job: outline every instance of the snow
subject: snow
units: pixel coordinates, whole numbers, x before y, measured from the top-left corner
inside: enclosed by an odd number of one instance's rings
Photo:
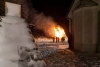
[[[36,44],[33,42],[32,41],[33,37],[32,39],[32,36],[27,32],[30,31],[27,27],[27,24],[26,24],[24,19],[14,16],[6,16],[2,18],[2,23],[1,21],[0,25],[2,25],[2,27],[0,27],[0,67],[18,67],[18,63],[17,62],[19,59],[18,50],[18,46],[22,46],[26,47],[30,49],[36,48]],[[11,62],[14,61],[16,62]]]
[[[6,15],[14,16],[16,16],[20,17],[21,15],[21,5],[13,3],[7,2],[5,2],[5,7],[6,11],[5,9]]]
[[[45,67],[46,65],[44,61],[42,60],[41,62],[41,60],[36,62],[31,60],[29,64],[28,63],[28,67]]]
[[[52,38],[42,37],[38,37],[40,38],[35,38],[35,42],[40,43],[44,43],[42,42],[47,43],[54,43]],[[66,35],[65,40],[64,42],[68,42],[68,39]],[[62,43],[61,39],[60,38],[59,42]]]
[[[29,65],[34,65],[36,67],[42,67],[46,65],[44,61],[43,60],[39,60],[38,58],[42,59],[40,58],[42,57],[41,54],[42,56],[41,52],[37,51],[38,50],[34,51],[34,50],[29,53],[29,52],[25,50],[27,49],[32,50],[33,48],[37,48],[37,45],[33,42],[33,38],[29,32],[30,30],[28,28],[27,23],[26,25],[25,20],[15,15],[8,15],[8,14],[2,18],[2,22],[0,22],[0,25],[2,25],[2,27],[0,27],[0,67],[19,67],[21,65],[25,64],[27,67],[27,65],[31,66]],[[35,60],[36,59],[38,60],[36,61],[35,61],[31,59],[32,60],[26,63],[28,64],[23,63],[27,61],[27,57],[30,57],[30,53],[32,53]],[[42,42],[44,41],[48,43],[49,43],[53,40],[51,39],[47,39],[40,41],[42,39],[44,38],[41,38],[40,40],[38,39],[37,38],[36,42],[39,42],[37,41]],[[23,58],[26,60],[23,60],[22,64],[19,64],[19,59],[23,59]],[[51,48],[52,48],[52,46],[48,47]],[[20,67],[24,67],[26,66],[22,66]],[[24,48],[21,48],[22,47]]]
[[[18,67],[18,64],[16,63],[10,62],[12,61],[0,59],[0,67]]]
[[[40,43],[42,43],[45,42],[43,43],[52,42],[54,41],[50,38],[42,37],[38,37],[40,38],[35,38],[35,42]]]
[[[58,49],[65,49],[69,48],[69,45],[58,45]]]
[[[44,58],[45,57],[49,55],[53,54],[59,51],[60,50],[64,50],[68,48],[69,48],[69,43],[67,42],[61,42],[57,43],[53,42],[43,42],[45,41],[41,42],[40,43],[39,41],[35,43],[38,45],[38,48],[41,52]]]

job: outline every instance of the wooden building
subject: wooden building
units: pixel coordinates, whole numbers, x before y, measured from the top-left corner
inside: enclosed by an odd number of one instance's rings
[[[73,41],[72,43],[74,47],[75,50],[78,50],[83,52],[92,53],[99,52],[100,54],[100,0],[74,0],[70,8],[69,12],[67,16],[67,18],[69,21],[69,32],[71,33]]]

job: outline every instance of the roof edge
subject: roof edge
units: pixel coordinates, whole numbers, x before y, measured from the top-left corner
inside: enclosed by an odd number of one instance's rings
[[[73,5],[75,1],[76,0],[73,0],[67,12],[66,17],[67,19],[67,16],[69,13],[71,9],[71,8]]]

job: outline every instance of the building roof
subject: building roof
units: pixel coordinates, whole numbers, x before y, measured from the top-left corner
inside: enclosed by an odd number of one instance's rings
[[[79,4],[77,8],[85,7],[96,6],[99,4],[91,0],[79,0]]]
[[[74,0],[74,2],[71,6],[68,14],[67,17],[71,18],[74,10],[84,7],[86,7],[97,6],[99,4],[97,3],[92,0]]]

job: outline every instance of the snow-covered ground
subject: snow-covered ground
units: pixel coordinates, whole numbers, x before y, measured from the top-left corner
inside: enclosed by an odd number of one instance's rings
[[[49,43],[45,42],[39,42],[41,43],[37,42],[36,43],[38,46],[38,48],[45,48],[50,47],[55,49],[56,46],[56,49],[65,49],[69,48],[69,44],[67,42],[61,43],[52,43],[54,42],[51,43],[47,42]]]
[[[64,49],[62,50],[69,48],[69,46],[68,42],[61,42],[57,43],[52,41],[52,39],[46,38],[40,38],[36,39],[35,37],[35,41],[39,49],[40,50],[44,57],[48,55],[50,55],[54,53],[59,52],[57,51]]]
[[[56,49],[64,49],[69,48],[69,45],[67,37],[64,42],[58,41],[60,42],[56,42],[56,40],[54,43],[52,38],[50,38],[42,37],[40,38],[35,38],[35,41],[39,48],[45,48],[50,47],[55,49],[56,46]]]
[[[54,43],[52,38],[42,37],[38,37],[40,38],[35,38],[35,42],[40,43],[44,43],[42,42],[47,43]],[[68,42],[68,38],[66,36],[65,39],[64,43],[65,41],[65,43]],[[59,43],[62,43],[61,39],[59,39]],[[55,42],[56,42],[56,41],[55,40]]]

